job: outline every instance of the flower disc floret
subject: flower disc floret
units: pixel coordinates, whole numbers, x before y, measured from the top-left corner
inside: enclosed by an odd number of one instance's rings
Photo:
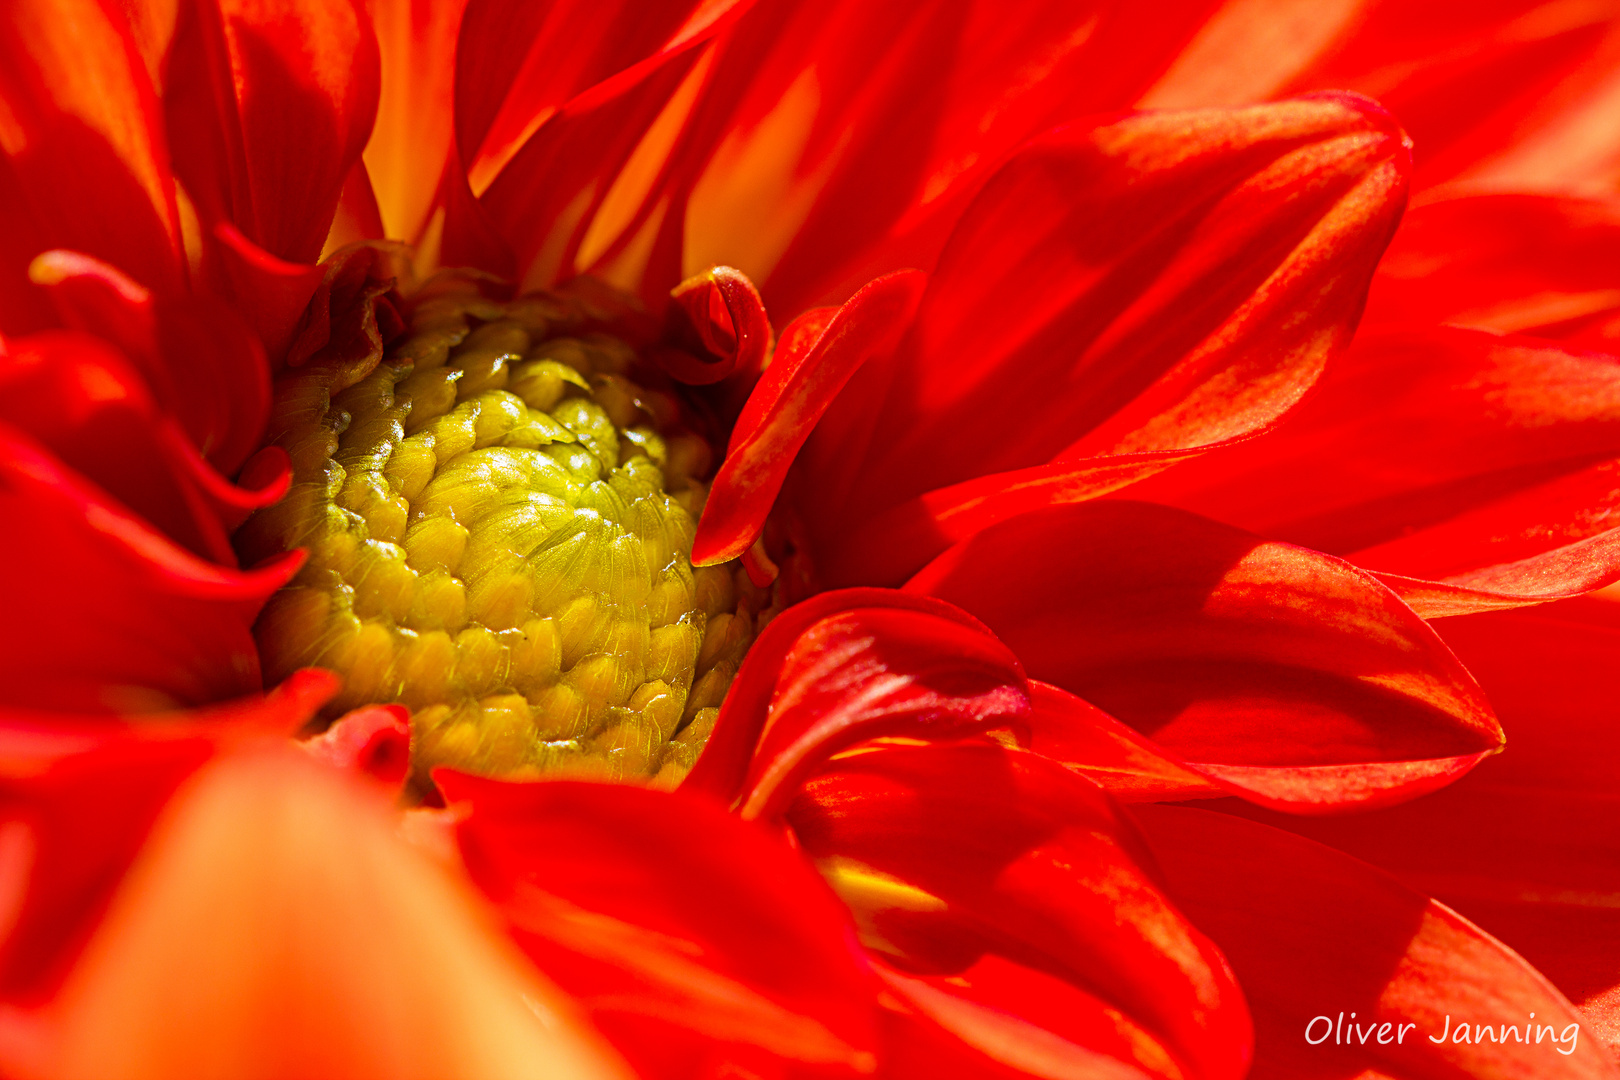
[[[430,283],[411,300],[408,331],[379,363],[317,358],[278,383],[270,438],[293,459],[291,496],[252,519],[237,536],[245,559],[302,546],[309,559],[296,578],[270,601],[254,628],[269,681],[305,665],[330,668],[345,678],[332,714],[369,703],[400,702],[412,711],[413,762],[419,778],[439,764],[505,777],[564,771],[675,782],[691,767],[769,600],[736,565],[693,568],[689,553],[713,452],[685,423],[678,398],[635,381],[646,374],[633,347],[605,333],[561,334],[583,321],[571,303],[549,295],[491,302],[469,281],[453,277]]]

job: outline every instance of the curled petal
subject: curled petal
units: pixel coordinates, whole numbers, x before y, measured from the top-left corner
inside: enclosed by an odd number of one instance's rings
[[[280,259],[257,245],[231,223],[223,222],[215,228],[216,286],[223,295],[233,299],[237,309],[261,341],[266,354],[277,367],[282,363],[308,304],[323,279],[323,269],[317,265]]]
[[[1148,481],[1132,494],[1204,513],[1257,533],[1331,552],[1374,571],[1426,618],[1530,603],[1583,593],[1620,578],[1620,493],[1614,482],[1620,463],[1620,367],[1612,357],[1567,351],[1544,342],[1445,328],[1389,332],[1360,339],[1314,397],[1278,431]]]
[[[886,590],[857,589],[820,594],[774,619],[750,649],[721,710],[708,746],[683,784],[685,790],[707,793],[739,806],[746,817],[772,817],[793,794],[797,784],[829,756],[854,743],[879,736],[953,737],[992,726],[1017,723],[1029,708],[1021,664],[976,620],[946,603]]]
[[[692,277],[671,291],[668,336],[687,349],[656,352],[653,358],[676,379],[690,385],[708,385],[739,371],[756,378],[771,348],[771,330],[762,301],[751,283],[743,274],[728,267],[717,267]]]
[[[1503,734],[1480,689],[1433,631],[1376,579],[1330,556],[1255,537],[1192,515],[1144,504],[1106,501],[1047,509],[1003,523],[948,551],[912,580],[906,589],[948,600],[979,617],[1016,652],[1033,676],[1054,682],[1127,722],[1181,760],[1265,805],[1309,813],[1396,803],[1446,784],[1501,747]]]
[[[372,707],[353,711],[342,717],[324,732],[301,743],[302,748],[317,758],[339,768],[357,771],[396,788],[403,783],[409,768],[409,714],[402,705]]]
[[[291,577],[303,559],[296,552],[249,572],[205,562],[179,547],[72,473],[37,443],[0,424],[0,519],[29,524],[0,531],[0,558],[21,569],[9,587],[8,602],[28,618],[10,623],[0,651],[0,680],[7,703],[36,707],[102,711],[144,711],[212,701],[252,692],[260,686],[258,659],[249,628],[265,600]]]
[[[708,799],[615,785],[568,782],[508,784],[439,771],[434,775],[449,802],[467,811],[457,831],[461,852],[475,881],[505,914],[520,945],[586,1006],[626,1053],[645,1068],[648,1056],[702,1054],[705,1043],[728,1055],[741,1048],[792,1061],[871,1071],[875,1036],[874,987],[860,965],[843,908],[795,853],[757,826],[741,822]]]
[[[263,348],[239,317],[219,303],[200,298],[160,299],[113,268],[76,252],[52,251],[40,255],[30,267],[31,279],[48,290],[65,325],[93,333],[116,344],[138,366],[157,399],[179,419],[193,445],[222,472],[232,475],[256,448],[270,406],[269,372]]]
[[[817,448],[817,499],[869,523],[863,530],[826,539],[846,567],[839,580],[877,583],[913,569],[945,546],[961,529],[927,528],[929,493],[988,476],[1019,489],[1023,471],[1057,463],[1076,477],[1049,494],[1067,500],[1097,497],[1142,475],[1136,455],[1158,454],[1157,465],[1266,428],[1300,399],[1351,335],[1371,272],[1405,204],[1408,148],[1390,116],[1364,98],[1325,95],[1248,109],[1139,114],[1060,129],[1029,144],[990,180],[958,223],[924,294],[914,328],[896,355],[888,393],[842,404],[843,410],[873,414],[863,423],[838,416],[828,438],[843,443],[843,429],[869,431],[871,452],[856,472],[832,441]],[[878,552],[866,568],[862,551]]]
[[[792,797],[800,782],[828,757],[853,744],[879,736],[950,737],[988,727],[1016,724],[1028,710],[1027,692],[1018,660],[984,630],[931,614],[891,608],[854,609],[822,619],[804,633],[784,659],[739,812],[744,818],[773,817]]]
[[[915,271],[901,271],[870,282],[832,316],[817,310],[804,315],[805,326],[789,325],[770,367],[756,386],[733,429],[725,459],[711,489],[694,542],[693,563],[704,566],[739,556],[756,540],[797,453],[823,413],[861,365],[892,348],[910,320],[923,289],[924,276]]]
[[[800,843],[854,911],[866,946],[910,975],[885,975],[885,982],[933,1021],[1016,1069],[1044,1048],[1074,1062],[1093,1056],[1125,1076],[1127,1064],[1153,1076],[1241,1077],[1247,1069],[1251,1029],[1242,996],[1218,952],[1175,911],[1143,868],[1150,864],[1133,832],[1098,788],[1044,758],[991,745],[958,743],[919,747],[879,747],[842,758],[808,783],[787,817]],[[1059,1016],[1053,1001],[1052,995],[1076,1011]]]
[[[1374,867],[1289,833],[1225,815],[1187,808],[1143,805],[1132,809],[1165,875],[1169,894],[1226,953],[1255,1011],[1257,1069],[1305,1075],[1357,1075],[1362,1069],[1409,1080],[1470,1075],[1613,1080],[1620,1073],[1564,997],[1515,953],[1446,907],[1407,888]],[[1551,1027],[1558,1045],[1523,1038],[1533,1013],[1536,1028]]]

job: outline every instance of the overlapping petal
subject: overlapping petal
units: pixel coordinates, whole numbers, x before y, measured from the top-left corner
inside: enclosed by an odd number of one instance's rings
[[[258,690],[260,683],[258,658],[249,629],[260,607],[295,571],[302,558],[295,552],[247,572],[199,559],[67,468],[35,440],[0,423],[0,519],[13,524],[0,531],[0,559],[18,569],[8,593],[13,612],[0,649],[0,680],[7,704],[86,711],[141,711],[215,701]]]
[[[1612,1078],[1620,1072],[1566,999],[1520,957],[1460,916],[1365,863],[1284,831],[1206,811],[1162,805],[1133,808],[1167,881],[1167,891],[1199,929],[1209,934],[1229,959],[1255,1013],[1257,1076],[1379,1075],[1401,1080],[1468,1075],[1538,1078]]]
[[[761,283],[772,309],[794,313],[812,305],[841,302],[865,281],[903,265],[928,267],[968,198],[1019,144],[1055,124],[1093,112],[1126,107],[1196,26],[1199,4],[1162,5],[1153,11],[1099,2],[1058,5],[950,0],[898,6],[773,0],[757,4],[722,41],[710,69],[695,76],[669,117],[685,126],[678,142],[652,145],[643,171],[623,193],[635,208],[611,222],[620,232],[609,254],[651,242],[645,281],[655,291],[714,262],[735,265]]]
[[[446,255],[454,262],[476,257],[476,264],[537,286],[573,277],[576,257],[593,217],[608,196],[610,184],[698,60],[707,43],[749,5],[745,2],[694,3],[688,0],[637,6],[571,2],[540,6],[501,0],[472,0],[465,14],[458,51],[455,131],[459,157],[446,177],[449,216]],[[480,198],[477,207],[465,198],[467,191]],[[458,237],[458,223],[470,232]]]
[[[1403,221],[1374,278],[1368,301],[1366,324],[1443,324],[1560,339],[1567,347],[1613,350],[1620,345],[1620,272],[1615,267],[1614,252],[1620,249],[1620,204],[1607,200],[1512,194],[1492,194],[1437,200],[1415,208]]]
[[[13,334],[51,324],[48,309],[26,284],[25,269],[39,251],[62,246],[89,253],[167,295],[182,287],[186,277],[180,225],[161,110],[146,63],[120,5],[83,0],[66,4],[17,0],[0,9],[0,194],[0,259],[0,329]]]
[[[207,297],[161,298],[112,267],[78,253],[58,250],[43,253],[30,265],[30,278],[48,293],[63,324],[114,343],[139,369],[152,394],[183,426],[192,446],[224,473],[233,474],[256,448],[269,409],[270,379],[263,347],[238,317]],[[247,510],[261,504],[244,494],[239,500]]]
[[[1350,336],[1374,264],[1404,204],[1407,145],[1391,119],[1365,99],[1329,95],[1247,110],[1138,114],[1061,129],[1028,145],[989,182],[957,226],[925,294],[914,328],[889,365],[871,365],[830,413],[809,448],[804,516],[823,533],[824,571],[834,582],[895,582],[952,541],[1030,506],[1096,497],[1221,442],[1265,428],[1299,400]]]
[[[876,1048],[876,1015],[870,978],[857,956],[846,912],[799,857],[759,825],[741,822],[707,797],[570,781],[512,785],[441,772],[437,777],[448,799],[469,809],[457,830],[460,849],[474,880],[503,911],[520,946],[588,1008],[644,1076],[690,1076],[697,1067],[719,1071],[727,1059],[801,1062],[847,1072],[871,1072]]]
[[[1620,52],[1620,9],[1610,2],[1571,4],[1531,0],[1486,4],[1450,0],[1414,6],[1395,0],[1345,0],[1328,4],[1266,0],[1230,0],[1214,11],[1141,104],[1151,107],[1240,104],[1320,89],[1349,89],[1374,96],[1399,117],[1417,141],[1418,185],[1428,186],[1461,176],[1501,187],[1613,189],[1620,149],[1614,138],[1614,64]]]
[[[914,271],[900,271],[872,281],[836,311],[815,308],[789,325],[766,373],[758,382],[734,425],[726,454],[703,511],[692,553],[694,563],[702,565],[740,556],[759,536],[793,461],[818,421],[864,363],[891,350],[910,322],[924,287],[923,275]]]
[[[1145,504],[1103,501],[1034,512],[997,526],[949,550],[907,584],[907,590],[943,598],[984,620],[1036,676],[1057,684],[1129,723],[1181,759],[1263,803],[1306,813],[1399,802],[1446,784],[1501,747],[1503,734],[1481,690],[1431,629],[1374,578],[1333,557],[1252,536],[1196,516]]]
[[[1051,1075],[1240,1077],[1248,1066],[1250,1026],[1241,994],[1217,952],[1171,908],[1148,875],[1138,842],[1097,788],[1042,757],[979,743],[872,749],[837,760],[807,785],[787,816],[801,844],[856,913],[865,943],[882,958],[885,983],[911,1007],[1006,1066]],[[1049,1071],[1053,1058],[1067,1069]]]
[[[827,757],[857,742],[884,736],[953,738],[995,726],[1016,725],[1029,710],[1022,665],[977,620],[947,603],[888,590],[854,589],[823,593],[793,607],[773,620],[752,646],[725,701],[705,752],[684,782],[682,789],[709,794],[753,817],[772,818],[783,809],[801,784]]]
[[[0,945],[0,996],[11,1003],[38,1004],[55,991],[133,860],[154,821],[179,784],[229,740],[284,736],[301,727],[337,687],[329,673],[305,670],[268,693],[198,711],[115,720],[102,716],[77,716],[59,711],[0,710],[0,850],[0,877],[6,878],[6,921]]]
[[[378,99],[379,64],[377,40],[362,4],[307,2],[267,5],[231,0],[189,0],[180,4],[162,96],[177,170],[207,231],[229,222],[251,243],[277,259],[309,264],[319,257],[344,183],[368,140]]]
[[[1620,364],[1611,356],[1567,351],[1544,342],[1442,328],[1369,335],[1358,342],[1310,400],[1276,432],[1149,480],[1132,495],[1191,509],[1261,534],[1333,553],[1374,571],[1425,616],[1449,615],[1576,595],[1620,578],[1620,537],[1614,477],[1620,450]]]
[[[1299,832],[1389,870],[1411,887],[1439,898],[1514,948],[1580,1007],[1585,1022],[1611,1047],[1620,1042],[1620,834],[1617,828],[1614,763],[1620,750],[1611,694],[1616,658],[1620,656],[1620,621],[1612,600],[1591,599],[1441,622],[1446,640],[1479,678],[1512,734],[1511,752],[1494,758],[1445,791],[1398,808],[1338,819],[1280,819],[1259,812],[1260,819]]]

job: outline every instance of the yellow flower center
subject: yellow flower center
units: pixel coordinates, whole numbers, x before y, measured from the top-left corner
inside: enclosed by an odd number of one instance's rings
[[[737,564],[693,569],[688,556],[712,458],[708,443],[683,425],[677,397],[635,383],[641,363],[632,347],[607,335],[559,336],[584,321],[577,305],[548,294],[492,303],[463,277],[433,280],[412,298],[409,331],[373,370],[329,360],[299,368],[278,384],[269,437],[292,457],[294,488],[286,499],[249,520],[237,537],[245,561],[300,546],[310,555],[296,579],[269,601],[255,628],[268,681],[310,664],[339,672],[345,685],[329,716],[368,703],[401,702],[411,709],[415,774],[442,764],[504,777],[563,771],[674,783],[692,766],[759,619],[773,614],[771,593],[754,587]]]

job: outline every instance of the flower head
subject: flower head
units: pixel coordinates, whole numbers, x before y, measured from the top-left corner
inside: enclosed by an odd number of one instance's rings
[[[87,0],[15,0],[1,10],[0,489],[16,625],[0,653],[3,798],[0,1058],[18,1074],[873,1074],[1237,1077],[1258,1070],[1610,1076],[1591,1038],[1559,1051],[1427,1040],[1313,1051],[1308,1027],[1334,994],[1381,1024],[1424,1027],[1489,1006],[1582,1029],[1571,1005],[1520,959],[1454,912],[1301,832],[1367,849],[1367,834],[1283,817],[1371,809],[1367,822],[1468,804],[1471,780],[1424,801],[1503,748],[1503,724],[1452,643],[1515,705],[1511,657],[1424,620],[1571,597],[1614,581],[1612,403],[1612,290],[1597,261],[1613,215],[1571,196],[1448,196],[1439,183],[1528,178],[1556,158],[1589,198],[1610,174],[1612,139],[1588,137],[1609,81],[1610,15],[1556,6],[1430,22],[1395,4],[1303,16],[1284,6],[995,5],[434,3],[118,6]],[[1550,230],[1569,260],[1524,272],[1526,221]],[[1414,183],[1424,202],[1381,265]]]

